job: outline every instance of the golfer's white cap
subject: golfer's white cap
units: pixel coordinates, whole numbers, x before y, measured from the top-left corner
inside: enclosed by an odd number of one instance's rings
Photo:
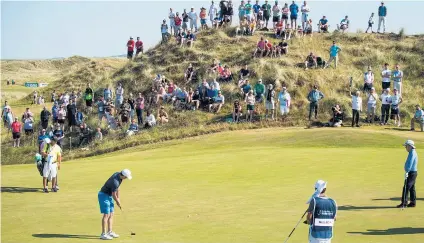
[[[50,138],[44,138],[44,142],[50,144],[48,143],[52,143],[51,142]]]
[[[129,169],[125,169],[121,171],[121,174],[126,177],[129,179],[127,180],[131,180],[132,178],[131,171]]]
[[[407,140],[403,145],[403,146],[407,146],[408,145],[415,149],[415,144],[413,140]]]
[[[315,184],[315,189],[321,193],[323,189],[325,189],[327,185],[327,182],[326,182],[322,180],[318,180]]]

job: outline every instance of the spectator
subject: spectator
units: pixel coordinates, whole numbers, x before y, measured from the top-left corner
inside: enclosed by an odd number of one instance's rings
[[[302,25],[298,25],[295,35],[297,37],[303,37],[304,33],[303,32],[304,29],[300,26]]]
[[[265,42],[265,46],[264,57],[269,56],[271,56],[272,50],[273,47],[271,43],[266,39]]]
[[[271,10],[271,6],[272,5],[268,4],[268,0],[265,0],[265,4],[262,5],[263,14],[265,21],[265,29],[263,30],[268,30],[268,23],[270,18]]]
[[[278,1],[275,1],[275,5],[272,7],[273,19],[273,27],[275,31],[276,28],[276,24],[280,22],[280,14],[281,10],[279,4],[278,6]]]
[[[287,24],[285,29],[284,30],[284,35],[283,40],[290,40],[291,38],[291,36],[294,30],[290,24]],[[294,27],[295,29],[295,26]]]
[[[209,12],[208,12],[210,19],[211,23],[215,22],[214,21],[214,17],[218,14],[218,10],[216,5],[215,4],[213,0],[211,3],[210,9],[209,7]]]
[[[242,110],[239,100],[235,100],[234,102],[233,111],[233,122],[239,122],[240,118],[242,115]]]
[[[91,130],[87,125],[85,122],[83,122],[80,127],[80,137],[79,146],[86,144],[88,145],[90,141],[91,137]]]
[[[36,90],[34,90],[33,95],[33,104],[37,104],[38,98],[38,94]]]
[[[128,104],[128,100],[124,100],[124,102],[121,106],[120,108],[121,122],[124,123],[128,123],[130,115],[131,109],[131,107],[129,103]]]
[[[34,130],[33,131],[34,127],[34,121],[33,117],[28,117],[24,119],[24,130],[26,135],[32,135]]]
[[[367,122],[372,123],[375,117],[376,111],[376,106],[378,98],[377,94],[376,94],[374,86],[373,88],[372,86],[371,91],[368,95],[367,100]]]
[[[352,125],[350,126],[354,127],[355,124],[357,126],[355,127],[360,127],[359,122],[360,112],[362,112],[362,99],[360,95],[360,91],[356,91],[355,95],[352,95]]]
[[[81,110],[77,109],[76,118],[76,125],[79,126],[83,123],[84,119],[84,116]]]
[[[241,19],[239,25],[240,23],[239,27],[236,28],[236,35],[248,35],[249,24],[246,18],[246,17],[243,16]]]
[[[250,76],[250,72],[247,64],[240,70],[239,75],[240,80],[244,80],[243,81],[249,77]]]
[[[52,118],[52,122],[55,124],[59,123],[58,122],[58,115],[59,107],[57,101],[55,101],[52,107],[52,112],[51,110]]]
[[[171,35],[175,35],[176,34],[175,27],[175,13],[173,13],[173,9],[171,7],[170,9],[170,14],[169,12],[168,16],[170,23],[170,33]]]
[[[309,19],[309,22],[308,20],[303,31],[303,35],[310,35],[312,39],[313,32],[312,21],[312,19]]]
[[[147,128],[151,128],[156,125],[156,120],[154,116],[150,111],[149,109],[147,112],[147,113],[145,125],[144,127]]]
[[[231,82],[232,80],[232,73],[227,65],[225,65],[223,70],[220,75],[219,80],[222,82]]]
[[[71,101],[71,102],[67,107],[67,114],[69,130],[72,132],[73,128],[73,126],[77,126],[78,122],[77,124],[76,116],[77,112],[77,108],[74,102],[75,101]]]
[[[201,29],[204,30],[208,29],[207,22],[206,23],[207,19],[207,15],[206,8],[202,7],[199,14],[201,26]]]
[[[380,99],[382,101],[381,112],[381,121],[380,125],[386,125],[388,121],[389,117],[390,105],[390,98],[391,100],[390,89],[388,88],[383,91],[383,94],[381,94]]]
[[[89,82],[88,85],[85,91],[85,98],[87,110],[87,112],[92,112],[92,105],[94,94],[90,84]]]
[[[381,75],[382,75],[382,89],[384,90],[388,88],[390,88],[390,84],[391,80],[390,79],[392,74],[390,69],[388,68],[389,64],[387,63],[385,63],[384,66],[384,68]]]
[[[328,19],[327,21],[326,16],[323,16],[323,18],[319,20],[318,25],[318,33],[322,32],[321,31],[325,33],[328,33],[328,27],[329,29],[328,23]]]
[[[371,28],[371,33],[374,33],[373,29],[374,19],[373,21],[374,15],[374,13],[372,13],[370,17],[368,22],[368,26],[365,32],[366,33],[368,33],[368,29],[369,31]]]
[[[259,52],[259,57],[262,57],[265,51],[265,43],[264,38],[262,35],[260,39],[258,42],[255,50],[253,54],[254,59],[257,55]]]
[[[4,105],[2,109],[2,113],[1,116],[3,120],[4,124],[4,127],[10,127],[7,125],[10,125],[7,118],[8,118],[7,116],[10,111],[11,114],[11,108],[8,104],[8,101],[6,100]]]
[[[278,101],[280,105],[280,112],[283,119],[287,116],[290,110],[291,98],[290,94],[287,92],[287,88],[286,87],[282,87],[282,91],[279,93],[278,97]]]
[[[390,97],[391,111],[391,119],[394,119],[394,125],[399,127],[401,126],[400,117],[399,105],[403,102],[401,95],[399,94],[397,89],[395,87],[393,91],[395,93]]]
[[[186,9],[185,8],[182,14],[183,23],[182,24],[182,29],[184,32],[187,31],[188,27],[189,17],[187,11],[186,13]]]
[[[26,108],[26,110],[23,114],[22,117],[22,121],[23,121],[27,118],[33,117],[33,114],[30,110],[30,108]]]
[[[101,131],[101,129],[102,128],[98,127],[96,132],[95,135],[95,140],[97,141],[101,141],[103,139],[103,135]]]
[[[98,109],[98,115],[99,123],[101,124],[104,116],[107,119],[105,112],[105,108],[106,102],[103,97],[104,96],[100,96],[99,100],[97,101],[96,105]]]
[[[219,90],[217,91],[221,90],[219,82],[215,79],[214,78],[210,84],[210,86],[214,86],[216,90]]]
[[[112,95],[112,91],[110,87],[110,86],[106,88],[105,88],[103,93],[104,99],[104,100],[108,100],[113,98]]]
[[[186,83],[190,82],[192,78],[194,71],[194,69],[191,63],[190,63],[187,69],[184,74],[184,76]]]
[[[250,90],[246,96],[245,101],[247,105],[246,121],[248,121],[252,122],[253,115],[255,108],[255,98],[254,94],[252,90]]]
[[[239,15],[239,21],[242,21],[243,17],[244,19],[245,13],[245,2],[242,0],[240,5],[239,6],[238,10],[239,12],[238,17]]]
[[[395,89],[397,89],[399,93],[399,95],[402,95],[402,89],[403,73],[400,69],[399,71],[399,64],[396,64],[395,69],[392,73],[394,88]]]
[[[57,143],[61,148],[62,146],[62,141],[65,136],[63,130],[62,130],[60,125],[58,124],[57,123],[56,128],[53,132],[53,136],[52,137],[56,139]]]
[[[218,29],[218,26],[219,28],[221,22],[221,18],[219,17],[219,13],[216,13],[215,17],[213,19],[212,24],[212,28],[217,29]]]
[[[268,117],[268,113],[271,113],[271,119],[274,120],[275,106],[275,92],[274,88],[272,84],[268,84],[268,87],[265,93],[266,100],[265,103],[266,111],[265,115],[265,119],[269,118]]]
[[[177,43],[180,47],[180,48],[183,47],[184,44],[186,44],[187,36],[187,32],[186,34],[185,30],[180,31],[182,30],[178,31],[176,39]]]
[[[190,28],[191,32],[193,32],[193,28],[194,28],[194,32],[197,32],[197,22],[198,16],[196,12],[194,11],[194,7],[191,7],[191,11],[188,13],[188,17],[190,21]]]
[[[314,84],[313,89],[308,95],[308,100],[310,103],[309,117],[309,121],[311,121],[313,112],[315,115],[315,119],[317,119],[318,109],[318,103],[322,98],[323,100],[324,96],[322,92],[317,89],[319,88],[315,85]]]
[[[38,138],[39,152],[41,152],[41,146],[44,141],[46,138],[50,139],[50,137],[46,134],[46,130],[44,129],[42,129],[40,134],[39,134]]]
[[[176,15],[174,19],[175,25],[175,36],[182,31],[181,24],[182,26],[182,20],[180,16],[179,17],[179,12],[176,12]]]
[[[115,103],[115,107],[120,108],[124,100],[124,88],[123,88],[121,83],[118,83],[118,87],[116,89],[116,93],[115,91],[116,96]]]
[[[383,35],[385,32],[386,27],[385,25],[387,13],[387,9],[385,5],[384,7],[384,2],[381,2],[381,6],[378,8],[378,12],[379,20],[378,28],[377,32],[380,33],[381,25],[383,25]]]
[[[37,104],[40,105],[44,105],[45,101],[44,103],[44,98],[41,94],[38,98],[38,100]]]
[[[158,121],[160,125],[163,125],[164,123],[168,123],[169,119],[169,117],[163,106],[161,106],[158,112]]]
[[[62,128],[62,130],[64,130],[64,126],[66,117],[66,110],[65,110],[63,105],[61,106],[60,107],[58,113],[58,124],[60,124]]]
[[[282,20],[278,21],[280,22],[275,23],[274,30],[275,38],[279,39],[282,36],[283,32],[283,28],[284,28]]]
[[[19,122],[17,117],[15,117],[14,121],[11,125],[12,133],[12,137],[14,141],[13,147],[19,147],[20,145],[20,139],[22,127],[22,124]]]
[[[190,49],[193,45],[196,39],[196,35],[189,30],[188,31],[186,43],[188,47],[189,45]]]
[[[138,93],[138,97],[137,97],[135,106],[136,110],[138,125],[142,125],[143,123],[143,117],[144,103],[144,96],[143,98],[142,93]]]
[[[225,102],[225,97],[223,96],[221,91],[218,91],[218,95],[213,99],[213,103],[209,105],[209,112],[215,111],[213,112],[218,113],[219,113],[221,109]]]
[[[318,64],[317,63],[317,59],[313,52],[311,52],[307,57],[305,61],[305,70],[306,70],[311,67],[317,68]]]
[[[245,16],[246,16],[248,21],[251,22],[253,20],[252,15],[252,9],[251,0],[248,0],[246,5],[245,6]]]
[[[265,27],[265,18],[264,13],[262,9],[260,9],[257,15],[257,19],[258,29],[263,30],[267,29]]]
[[[132,60],[134,51],[134,47],[135,43],[132,37],[130,37],[130,39],[127,43],[127,58],[130,60]]]
[[[135,119],[133,119],[127,131],[126,130],[126,134],[127,136],[131,136],[133,135],[139,131],[139,128],[138,124],[137,124]]]
[[[252,35],[256,32],[257,24],[256,26],[256,22],[253,18],[249,23],[249,27],[248,32],[249,32],[251,36]]]
[[[131,121],[135,116],[135,98],[134,100],[133,95],[131,92],[129,95],[128,102],[129,106],[130,104],[131,111],[130,109],[130,113],[129,115]]]
[[[301,15],[302,28],[304,31],[307,21],[308,23],[308,17],[310,10],[309,6],[305,0],[304,3],[301,7],[302,17]]]
[[[372,71],[371,67],[368,67],[368,71],[364,73],[364,85],[363,90],[365,93],[369,93],[373,87],[374,77],[374,73]]]
[[[47,130],[47,133],[50,138],[53,138],[54,126],[52,123]]]
[[[254,87],[255,101],[261,103],[262,103],[264,99],[265,90],[265,86],[262,82],[262,79],[259,79],[257,85],[256,83]]]
[[[161,43],[163,44],[167,42],[168,40],[168,34],[169,36],[168,29],[168,25],[166,24],[166,20],[164,19],[161,25],[161,29],[162,41]]]
[[[5,121],[5,127],[9,128],[8,129],[8,133],[10,131],[11,127],[12,124],[14,120],[14,116],[10,108],[8,108],[5,113],[4,115]]]
[[[290,6],[290,12],[291,12],[290,16],[291,22],[291,26],[297,26],[297,21],[299,9],[298,5],[294,2],[296,1],[292,1],[292,4]]]
[[[241,91],[243,95],[243,99],[245,99],[245,98],[251,90],[252,89],[248,79],[247,78],[245,82],[243,86],[242,84]]]
[[[333,117],[330,122],[330,125],[333,127],[341,127],[343,122],[344,117],[344,113],[341,108],[337,103],[333,108],[332,106]]]
[[[413,117],[412,116],[411,123],[411,131],[414,131],[415,129],[415,123],[418,123],[420,125],[421,131],[422,133],[424,130],[424,111],[421,109],[420,105],[416,105],[416,110]]]
[[[328,62],[325,64],[324,69],[331,65],[331,63],[334,59],[335,64],[335,68],[337,68],[338,60],[338,54],[341,50],[341,48],[337,46],[335,41],[333,41],[333,45],[331,46],[329,50],[330,54],[330,58]]]
[[[140,53],[144,54],[143,53],[143,43],[140,39],[140,37],[137,37],[137,40],[135,44],[136,50],[136,56],[135,54],[136,58],[139,54]]]
[[[47,128],[49,119],[51,115],[51,113],[47,110],[45,106],[44,106],[42,111],[41,112],[40,116],[41,124],[42,128],[45,129]]]
[[[253,6],[254,20],[258,20],[258,14],[261,9],[261,6],[259,4],[259,0],[256,0],[255,6],[254,4]]]
[[[285,3],[284,6],[283,5],[281,12],[282,10],[282,15],[283,29],[286,25],[287,27],[289,17],[289,13],[290,11],[287,3]]]
[[[338,30],[341,30],[343,34],[344,32],[345,34],[345,32],[349,27],[350,22],[347,15],[346,17],[345,15],[345,18],[341,20],[340,24],[338,25],[337,26]]]

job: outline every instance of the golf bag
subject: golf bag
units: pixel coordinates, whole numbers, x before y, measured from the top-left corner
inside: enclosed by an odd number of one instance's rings
[[[38,152],[35,156],[37,171],[38,170],[40,174],[40,176],[43,176],[43,170],[45,161],[39,153]]]

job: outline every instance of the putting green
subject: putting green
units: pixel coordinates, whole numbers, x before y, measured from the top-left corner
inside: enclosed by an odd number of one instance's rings
[[[416,186],[418,191],[418,207],[402,211],[393,207],[399,203],[403,180],[403,166],[407,153],[401,145],[407,137],[416,140],[419,157],[424,159],[424,137],[422,133],[404,132],[392,130],[342,129],[294,129],[269,129],[229,132],[164,143],[158,148],[145,151],[135,148],[111,154],[64,163],[59,174],[61,192],[45,194],[40,192],[41,179],[34,165],[2,166],[2,242],[44,242],[49,243],[96,242],[100,231],[100,215],[97,199],[97,192],[109,176],[114,172],[124,168],[132,169],[133,181],[125,181],[121,187],[121,197],[125,216],[120,211],[116,213],[114,230],[122,236],[112,242],[217,243],[221,242],[242,243],[282,243],[306,208],[306,201],[313,191],[313,185],[317,179],[328,180],[328,195],[337,201],[339,208],[333,242],[354,243],[397,243],[401,242],[424,243],[424,229],[422,221],[424,217],[423,200],[424,181],[419,175]],[[301,224],[288,242],[307,242],[308,227]],[[129,230],[138,233],[131,238]]]

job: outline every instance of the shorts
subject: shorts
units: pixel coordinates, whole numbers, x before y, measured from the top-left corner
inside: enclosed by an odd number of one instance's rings
[[[290,109],[288,108],[290,107],[284,106],[280,106],[280,111],[282,116],[283,115],[288,114]]]
[[[26,129],[25,132],[26,135],[32,134],[34,132],[33,129]]]
[[[247,108],[248,111],[253,111],[254,109],[254,105],[249,105],[248,103]]]
[[[273,22],[279,22],[280,20],[280,16],[273,16]]]
[[[371,83],[364,83],[363,91],[366,92],[370,92],[373,86],[373,84]]]
[[[369,22],[368,24],[368,28],[369,26],[371,28],[373,24],[371,23],[373,22]]]
[[[134,51],[128,51],[127,53],[127,57],[128,59],[132,59]]]
[[[274,110],[275,108],[275,102],[272,102],[266,101],[266,109],[269,110]]]
[[[183,22],[182,25],[182,29],[187,29],[187,22]]]
[[[99,192],[98,195],[98,199],[100,208],[100,212],[103,214],[109,214],[114,212],[114,204],[112,196],[110,196],[102,192]]]
[[[200,19],[201,26],[202,25],[206,25],[206,19]]]
[[[375,114],[376,110],[376,104],[368,103],[367,106],[367,113],[371,113]]]
[[[65,123],[65,119],[59,119],[57,120],[59,124],[64,124]]]
[[[91,107],[92,105],[92,100],[86,100],[86,105],[87,107]]]
[[[264,15],[265,20],[268,21],[269,21],[270,17],[270,15]]]
[[[284,20],[288,20],[289,18],[289,16],[287,15],[282,15],[282,19]]]
[[[293,20],[297,20],[298,16],[296,15],[290,15],[290,19]]]
[[[20,132],[13,132],[12,135],[13,139],[19,139],[21,136]]]
[[[44,163],[43,173],[43,177],[49,178],[47,177],[55,178],[57,175],[57,163],[52,163],[52,164],[45,162],[47,163]]]
[[[175,22],[173,21],[172,23],[170,20],[170,28],[175,28]]]
[[[309,243],[331,243],[331,239],[318,239],[314,238],[311,236],[309,236]]]
[[[391,115],[398,115],[399,113],[399,108],[391,108]]]
[[[306,13],[302,13],[301,20],[303,22],[307,22],[308,20],[308,14]]]
[[[391,83],[389,82],[382,82],[382,89],[385,89],[390,88]]]

